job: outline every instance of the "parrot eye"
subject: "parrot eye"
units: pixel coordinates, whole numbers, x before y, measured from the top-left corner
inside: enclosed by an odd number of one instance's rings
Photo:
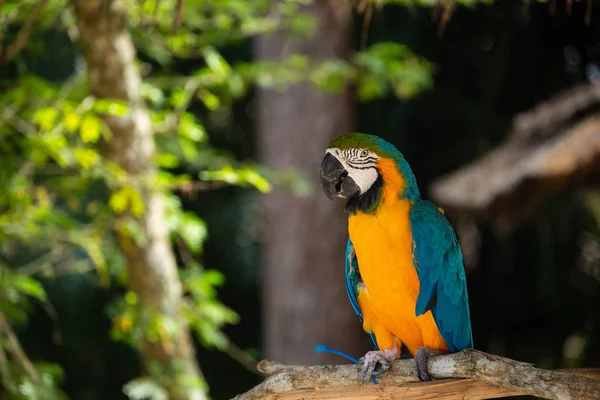
[[[366,157],[368,155],[368,151],[367,150],[363,150],[361,153],[361,157]]]

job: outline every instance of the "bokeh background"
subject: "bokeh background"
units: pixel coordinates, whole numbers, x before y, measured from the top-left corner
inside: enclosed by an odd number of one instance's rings
[[[343,282],[343,254],[347,234],[342,203],[330,203],[318,187],[318,165],[330,138],[353,130],[376,134],[397,145],[411,165],[423,194],[445,208],[460,238],[465,257],[475,348],[549,368],[600,367],[600,199],[596,185],[599,136],[600,22],[595,1],[417,3],[392,1],[103,0],[0,0],[0,398],[68,398],[86,400],[130,398],[187,398],[176,390],[181,374],[197,379],[184,381],[217,399],[231,398],[259,383],[255,361],[266,357],[288,363],[342,363],[342,358],[314,353],[315,344],[325,344],[359,357],[370,345],[346,298]],[[167,211],[156,220],[168,254],[154,251],[150,224],[156,210],[147,205],[154,194]],[[169,289],[149,291],[143,280],[149,276]],[[488,156],[498,151],[507,153],[505,160],[489,167]],[[185,313],[171,313],[178,305],[182,285],[186,304]],[[188,361],[179,369],[170,363],[178,357]],[[189,328],[193,348],[183,345]],[[485,194],[491,199],[483,205],[475,200]],[[146,147],[153,133],[156,149]],[[151,119],[146,125],[131,114]]]

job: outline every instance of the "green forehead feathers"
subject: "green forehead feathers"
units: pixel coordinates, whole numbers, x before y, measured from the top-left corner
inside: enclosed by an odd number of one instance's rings
[[[420,196],[416,180],[409,165],[399,150],[393,145],[380,137],[373,135],[361,133],[348,133],[336,137],[329,143],[328,148],[336,148],[343,150],[354,148],[358,148],[371,150],[379,156],[393,159],[395,161],[399,171],[404,178],[407,184],[404,195],[413,201],[417,201]]]
[[[338,148],[341,150],[345,150],[351,148],[356,148],[367,149],[372,151],[379,155],[392,158],[401,157],[400,153],[393,145],[377,136],[361,133],[348,133],[336,137],[329,143],[328,148]]]

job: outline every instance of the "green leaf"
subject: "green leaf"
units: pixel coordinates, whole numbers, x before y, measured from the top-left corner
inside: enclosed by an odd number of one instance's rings
[[[69,112],[64,114],[63,118],[63,122],[65,126],[69,132],[76,132],[76,131],[79,127],[81,120],[80,116],[77,113],[73,112]]]
[[[101,134],[102,124],[99,118],[89,114],[84,116],[81,123],[80,132],[80,136],[84,143],[93,143],[97,142]]]
[[[203,126],[198,123],[192,113],[185,113],[180,116],[178,127],[178,133],[183,136],[192,140],[195,142],[201,142],[207,139],[207,135]]]
[[[100,158],[99,154],[95,150],[78,147],[74,149],[75,158],[80,166],[85,170],[89,169],[99,162]]]
[[[165,95],[163,91],[156,87],[145,82],[142,83],[140,91],[142,96],[155,106],[162,106],[165,102]]]
[[[267,193],[272,189],[271,185],[266,178],[265,178],[252,168],[235,169],[231,166],[226,166],[218,171],[205,171],[201,174],[201,178],[207,180],[219,180],[233,184],[244,185],[250,184],[263,193]]]
[[[117,214],[122,214],[126,209],[128,205],[129,201],[129,194],[127,188],[124,187],[112,193],[109,200],[109,205],[113,211]]]
[[[229,65],[221,55],[212,47],[207,47],[203,52],[204,57],[207,64],[210,69],[214,72],[224,75],[228,75],[231,71],[231,67]]]
[[[119,233],[124,236],[130,238],[139,246],[143,246],[147,241],[145,232],[139,222],[132,218],[125,218],[120,220],[117,228]]]
[[[218,97],[207,90],[199,90],[197,95],[199,98],[209,110],[214,110],[220,107],[220,101]]]
[[[100,280],[100,286],[106,287],[109,282],[108,267],[105,256],[103,254],[101,245],[102,239],[98,234],[91,236],[79,236],[73,239],[87,252],[89,257],[92,261],[95,267]]]
[[[9,284],[19,291],[24,294],[35,298],[41,301],[46,301],[46,293],[44,289],[40,283],[36,280],[28,276],[19,274],[12,275],[11,283]]]
[[[198,155],[198,151],[196,142],[186,137],[181,136],[177,138],[177,142],[181,151],[182,151],[184,158],[189,161],[195,161]]]
[[[112,194],[109,200],[109,205],[116,214],[121,214],[126,211],[128,204],[130,207],[130,211],[134,217],[139,217],[143,214],[145,207],[140,193],[135,188],[126,186],[112,193]]]
[[[188,97],[183,89],[183,88],[178,87],[178,88],[173,89],[169,99],[170,103],[171,104],[173,108],[178,109],[184,108],[184,105],[186,105],[186,101],[188,101]]]
[[[207,234],[205,223],[198,217],[194,214],[188,212],[183,214],[178,231],[182,238],[193,253],[198,253],[201,251],[203,242],[206,238]]]
[[[56,123],[59,113],[56,109],[50,107],[44,108],[39,109],[34,113],[33,118],[34,122],[39,125],[41,129],[45,131],[49,131],[53,129]]]
[[[205,270],[203,274],[202,275],[202,281],[206,284],[212,286],[220,286],[224,284],[225,280],[224,274],[219,271],[215,270]]]
[[[125,116],[129,111],[128,103],[122,100],[112,99],[97,99],[94,104],[93,108],[97,113],[120,117]]]
[[[125,295],[124,298],[126,303],[129,305],[133,306],[137,304],[138,302],[138,298],[136,293],[132,291],[128,291]]]
[[[313,82],[323,91],[329,93],[337,93],[344,89],[347,79],[350,75],[351,71],[349,66],[343,60],[333,60],[321,63],[318,67],[313,70],[310,77]]]
[[[160,167],[167,168],[176,168],[179,164],[179,158],[173,154],[167,153],[161,153],[157,155],[157,162]]]
[[[131,212],[134,217],[139,218],[144,212],[145,208],[143,200],[139,191],[135,190],[134,188],[130,188],[130,194],[129,192],[131,208]]]

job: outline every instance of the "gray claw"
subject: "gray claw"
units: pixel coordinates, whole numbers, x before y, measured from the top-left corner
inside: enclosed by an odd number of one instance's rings
[[[382,375],[386,373],[390,366],[388,361],[384,359],[379,361],[380,368],[379,369],[375,369],[372,373],[373,376],[378,376]]]
[[[416,352],[414,357],[415,369],[417,376],[420,381],[431,381],[432,378],[428,371],[427,361],[429,357],[430,357],[442,354],[444,352],[424,347],[420,347]]]

